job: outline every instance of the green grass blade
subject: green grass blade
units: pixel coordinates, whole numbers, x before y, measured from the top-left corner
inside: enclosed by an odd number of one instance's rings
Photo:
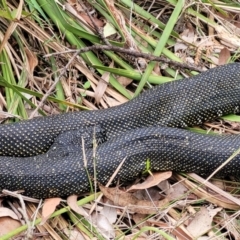
[[[174,26],[176,23],[182,10],[183,4],[184,4],[184,0],[179,0],[173,12],[172,13],[170,18],[163,32],[162,36],[158,42],[158,44],[154,52],[154,55],[158,56],[161,55],[164,48],[167,42],[168,37],[169,38]],[[135,98],[142,90],[144,86],[148,80],[149,76],[151,73],[156,63],[153,61],[151,61],[147,67],[139,84],[134,95]]]
[[[142,74],[134,70],[128,70],[116,68],[111,68],[103,66],[94,65],[95,68],[100,69],[104,71],[113,73],[118,75],[127,77],[134,80],[140,81],[142,76]],[[174,80],[173,78],[161,76],[150,75],[148,79],[148,82],[154,84],[160,84],[168,82]]]

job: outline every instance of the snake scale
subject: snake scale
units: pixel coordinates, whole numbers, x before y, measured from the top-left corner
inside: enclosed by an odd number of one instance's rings
[[[234,63],[212,69],[193,77],[167,83],[158,86],[141,94],[139,97],[119,106],[103,110],[69,113],[53,116],[38,118],[11,124],[4,124],[0,126],[0,189],[17,190],[25,190],[24,195],[40,198],[45,198],[57,196],[67,196],[71,194],[77,194],[89,191],[91,181],[88,176],[93,176],[95,166],[98,182],[105,184],[122,161],[125,160],[115,179],[124,182],[132,180],[145,170],[147,158],[151,163],[151,171],[168,170],[188,172],[195,172],[205,176],[211,173],[240,147],[240,138],[236,136],[223,136],[203,135],[190,132],[181,128],[200,124],[208,120],[231,113],[238,113],[240,109],[240,63]],[[221,176],[230,175],[240,177],[240,158],[238,155],[217,174]],[[91,143],[94,135],[99,144],[95,150]]]

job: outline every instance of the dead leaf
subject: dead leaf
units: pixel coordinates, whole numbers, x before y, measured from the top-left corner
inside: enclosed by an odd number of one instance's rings
[[[103,28],[103,34],[105,38],[109,38],[108,37],[117,33],[117,32],[116,28],[110,23],[109,22],[105,23],[105,24]]]
[[[191,222],[187,227],[187,229],[189,232],[193,237],[197,237],[202,235],[206,233],[212,228],[212,224],[213,218],[216,214],[222,210],[222,208],[216,208],[214,209],[210,207],[206,208],[207,207],[201,207],[199,211],[196,214],[194,218]]]
[[[125,192],[117,188],[108,188],[103,186],[99,186],[101,191],[105,196],[106,197],[112,201],[113,201],[114,205],[120,206],[123,207],[127,207],[127,209],[135,213],[146,214],[153,214],[157,212],[159,208],[161,208],[167,204],[169,202],[167,198],[160,201],[152,201],[140,200],[136,198],[133,194]]]
[[[216,179],[211,179],[210,182],[217,187],[222,190],[226,190],[225,187],[225,185],[223,181]]]
[[[167,196],[169,200],[174,200],[179,199],[179,200],[183,198],[185,199],[186,198],[186,194],[188,191],[188,189],[180,182],[179,182],[177,183],[172,186],[171,185],[168,187],[170,188],[163,192],[167,195]],[[191,195],[191,200],[192,198],[197,199],[196,198],[192,193]],[[189,200],[189,196],[188,194],[188,198]]]
[[[186,43],[194,44],[192,43],[196,43],[197,37],[196,38],[194,30],[193,28],[190,23],[189,25],[188,23],[187,27],[180,35],[182,39],[183,40],[177,40],[176,44],[174,46],[174,51],[175,53],[180,51],[185,50],[188,48],[188,44]]]
[[[66,99],[70,102],[73,103],[75,103],[75,100],[73,98],[73,92],[71,87],[70,86],[66,77],[62,77],[61,79],[61,83],[63,90],[65,94]]]
[[[61,201],[61,198],[51,198],[49,199],[45,199],[42,209],[42,219],[40,225],[43,225],[48,219],[55,210],[56,209],[56,205],[57,207]]]
[[[87,14],[83,12],[82,11],[79,15],[90,25],[93,27],[92,21],[91,20]],[[92,17],[92,18],[97,26],[101,28],[105,25],[104,24],[103,21],[99,20],[98,18]]]
[[[157,74],[155,75],[160,76],[162,75],[161,72],[161,68],[159,64],[159,62],[157,62],[154,67],[153,72],[153,74]]]
[[[227,63],[231,56],[230,55],[230,51],[226,48],[224,48],[220,51],[218,63],[220,65],[225,65]]]
[[[20,222],[13,219],[9,217],[1,217],[0,220],[0,236],[1,236],[8,233],[13,230],[19,227],[21,227],[21,223]],[[17,235],[14,236],[17,237]]]
[[[115,223],[117,219],[117,212],[116,208],[110,206],[104,205],[103,209],[101,210],[101,214],[106,217],[111,224]],[[112,204],[110,205],[114,204],[112,202],[108,200],[106,203],[108,204]]]
[[[68,11],[84,24],[84,25],[89,27],[94,28],[92,21],[93,20],[95,24],[99,27],[103,27],[104,24],[103,21],[102,21],[97,18],[93,16],[91,16],[92,20],[90,19],[88,15],[84,9],[82,9],[81,5],[76,2],[74,4],[70,2],[70,5],[69,3],[65,3],[64,6],[67,11]]]
[[[12,219],[19,220],[18,216],[10,209],[9,208],[1,207],[0,210],[0,217],[11,217]]]
[[[86,240],[85,236],[82,235],[81,232],[75,229],[71,229],[71,230],[67,228],[63,228],[63,232],[65,233],[69,240]]]
[[[100,231],[103,236],[104,234],[105,239],[114,239],[115,237],[115,232],[113,226],[109,221],[106,216],[105,216],[100,213],[94,213],[91,218],[93,223],[98,229],[98,231]]]
[[[129,85],[131,83],[132,83],[133,80],[124,76],[119,76],[117,79],[117,80],[121,85],[125,87]]]
[[[35,54],[27,48],[24,48],[24,50],[25,50],[28,61],[27,69],[30,75],[33,76],[33,73],[35,68],[38,64],[38,60]]]
[[[77,200],[78,196],[76,195],[72,195],[68,197],[67,200],[68,205],[72,210],[81,215],[85,217],[89,217],[89,215],[82,207],[77,205]]]
[[[174,52],[176,53],[180,51],[186,50],[188,47],[184,42],[177,40],[176,44],[174,46]]]
[[[157,201],[161,199],[162,199],[162,198],[159,192],[159,189],[154,187],[153,187],[146,189],[138,190],[132,194],[138,199],[141,200],[147,200],[151,199],[152,200]]]
[[[104,73],[99,81],[95,90],[95,92],[94,96],[97,104],[99,104],[107,88],[109,82],[110,74],[109,72],[104,72]],[[109,67],[113,67],[113,63],[112,61]]]
[[[159,183],[160,182],[169,178],[172,176],[172,172],[170,171],[166,172],[159,172],[153,173],[150,175],[148,177],[143,183],[133,185],[126,191],[129,192],[133,190],[146,189],[151,187],[154,186],[158,185]]]
[[[166,194],[166,195],[172,193],[174,191],[171,185],[168,180],[163,180],[165,181],[161,181],[157,186],[162,190],[162,192]]]

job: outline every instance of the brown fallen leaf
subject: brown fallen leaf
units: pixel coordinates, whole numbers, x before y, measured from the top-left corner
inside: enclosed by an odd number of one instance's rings
[[[42,209],[42,219],[40,225],[43,225],[48,219],[55,210],[56,208],[56,206],[58,206],[61,200],[61,198],[51,198],[49,199],[45,199]]]
[[[105,239],[114,239],[115,237],[115,232],[112,223],[109,222],[108,218],[100,213],[96,213],[96,212],[92,214],[91,220],[96,228],[97,228],[99,232],[103,235]]]
[[[157,185],[161,182],[171,177],[172,176],[172,172],[170,171],[166,172],[159,172],[153,173],[147,177],[147,179],[142,183],[136,184],[130,187],[126,192],[131,192],[129,191],[135,190],[146,189]]]
[[[140,200],[136,198],[133,194],[125,192],[117,188],[108,188],[103,186],[99,186],[101,191],[105,196],[106,197],[112,201],[113,201],[114,205],[125,207],[127,206],[128,210],[129,210],[135,213],[146,214],[153,214],[157,212],[159,208],[165,207],[168,203],[170,201],[166,198],[162,200],[158,201],[152,201]]]
[[[135,192],[133,192],[133,194],[137,199],[142,200],[148,200],[150,199],[154,201],[158,201],[158,200],[162,199],[162,197],[160,193],[158,188],[154,187],[153,187],[146,189],[138,190]]]
[[[179,182],[175,183],[177,184],[171,185],[169,183],[169,187],[167,188],[168,187],[163,188],[159,183],[158,185],[163,191],[167,196],[170,201],[174,200],[187,199],[197,199],[197,198],[194,194],[190,193],[189,192],[186,197],[186,193],[188,192],[188,188],[185,187],[183,183]],[[165,185],[167,186],[167,182]],[[163,183],[165,182],[164,180]]]
[[[115,207],[104,205],[104,206],[100,212],[103,215],[107,218],[109,222],[113,224],[114,223],[116,222],[117,218],[117,211]],[[113,203],[112,202],[108,200],[106,203],[106,204],[113,205]]]
[[[12,219],[19,220],[18,216],[14,213],[11,209],[3,207],[0,207],[0,217],[11,217]]]
[[[210,207],[206,208],[207,207],[201,207],[199,211],[196,214],[194,218],[191,222],[187,227],[187,229],[189,232],[193,237],[197,237],[202,235],[206,233],[212,228],[212,224],[213,218],[216,214],[222,210],[222,208],[215,208],[215,209]]]
[[[104,26],[104,22],[101,20],[97,18],[92,15],[91,15],[92,21],[90,18],[86,12],[82,7],[77,1],[67,1],[70,3],[65,3],[64,6],[67,11],[68,11],[84,24],[84,25],[89,27],[94,28],[94,24],[93,26],[92,20],[94,21],[95,25],[101,28]]]
[[[131,83],[132,83],[133,80],[127,77],[123,76],[119,76],[117,79],[118,82],[125,87],[129,85]]]
[[[193,27],[190,23],[186,24],[186,27],[180,35],[181,37],[180,41],[179,38],[174,46],[174,52],[177,53],[177,52],[186,50],[189,46],[190,45],[188,43],[192,44],[196,44],[197,36],[195,35],[195,31]]]
[[[27,60],[28,66],[27,64],[27,69],[31,77],[32,75],[33,77],[33,73],[35,68],[38,64],[38,60],[35,54],[27,48],[24,48],[24,49],[26,53],[27,58],[28,62]]]
[[[110,74],[109,72],[104,72],[101,79],[99,81],[95,90],[95,92],[94,96],[97,104],[99,104],[101,99],[103,96],[107,88],[109,82]],[[113,63],[112,61],[109,67],[113,67]]]
[[[72,210],[81,215],[85,217],[89,217],[89,214],[80,206],[78,206],[77,201],[78,196],[76,195],[72,195],[68,197],[67,200],[68,205]]]
[[[164,194],[168,195],[174,191],[172,186],[171,185],[168,180],[163,180],[165,181],[161,181],[158,185],[157,183],[157,187],[161,189],[163,193],[166,193]]]
[[[230,53],[230,51],[226,48],[225,47],[220,51],[219,56],[218,64],[221,65],[225,65],[227,63],[231,56]]]
[[[1,236],[8,233],[13,230],[21,226],[21,223],[20,222],[9,217],[1,217],[0,220],[0,236]],[[17,237],[17,235],[14,236]]]

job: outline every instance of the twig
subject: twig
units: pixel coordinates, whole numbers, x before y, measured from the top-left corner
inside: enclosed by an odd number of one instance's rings
[[[11,196],[17,198],[18,198],[18,195],[24,193],[23,191],[17,191],[15,192],[4,189],[2,191],[3,195]],[[23,200],[26,201],[34,203],[38,203],[41,201],[38,199],[32,198],[22,195]]]
[[[27,226],[28,226],[27,229],[26,238],[28,239],[32,239],[34,226],[32,228],[32,226],[29,220],[27,213],[25,204],[21,194],[18,194],[17,196],[20,202],[21,206],[22,207],[17,209],[21,212],[21,213],[25,221]]]
[[[115,46],[101,45],[93,45],[91,46],[82,48],[82,49],[69,50],[61,52],[54,53],[45,55],[45,57],[50,57],[50,56],[62,54],[75,52],[75,54],[74,56],[79,54],[94,50],[101,51],[105,50],[106,51],[110,51],[122,53],[136,57],[139,57],[147,59],[151,61],[155,61],[162,62],[169,64],[175,67],[192,70],[194,71],[203,72],[203,70],[202,69],[191,64],[182,63],[167,59],[167,58],[160,56],[162,57],[152,55],[152,54],[137,52],[132,50],[119,47]]]
[[[42,199],[40,199],[40,203],[39,201],[38,206],[35,212],[34,213],[33,219],[32,222],[32,230],[35,226],[35,224],[37,217],[37,215],[39,211],[42,206]]]

